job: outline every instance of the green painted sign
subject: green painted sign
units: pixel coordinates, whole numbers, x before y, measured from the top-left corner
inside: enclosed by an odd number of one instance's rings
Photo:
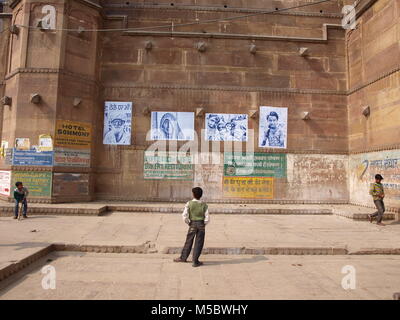
[[[16,171],[12,173],[12,187],[15,188],[15,182],[20,181],[22,182],[24,186],[29,190],[28,200],[30,196],[31,197],[51,197],[52,177],[52,172],[22,171]]]
[[[224,176],[235,176],[258,177],[263,177],[286,178],[287,165],[286,154],[276,153],[256,153],[224,152]]]
[[[194,180],[194,170],[193,157],[184,153],[174,152],[160,152],[156,153],[150,152],[144,152],[144,179],[154,179],[158,180],[162,179],[179,180]]]

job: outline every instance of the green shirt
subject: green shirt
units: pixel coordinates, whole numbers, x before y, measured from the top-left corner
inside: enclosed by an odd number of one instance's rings
[[[380,196],[384,195],[384,189],[382,184],[380,183],[376,183],[376,182],[371,184],[369,193],[372,195],[374,201],[377,200],[382,200],[382,196],[381,198]]]
[[[24,187],[20,190],[17,188],[14,189],[14,199],[20,202],[27,198],[29,192],[27,188]]]
[[[192,200],[188,202],[188,209],[189,217],[190,221],[200,221],[205,220],[205,214],[208,208],[208,205],[205,203],[201,201],[196,201]]]

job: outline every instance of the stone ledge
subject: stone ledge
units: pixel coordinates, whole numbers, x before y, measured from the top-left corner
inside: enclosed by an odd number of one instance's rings
[[[50,205],[42,206],[38,205],[29,207],[29,214],[34,215],[67,215],[90,216],[101,216],[113,212],[128,212],[156,214],[178,214],[182,212],[183,202],[182,203],[182,208],[169,206],[168,203],[155,205],[122,205],[118,204],[114,205],[101,205],[96,208],[87,208],[73,207],[73,204],[66,208]],[[293,209],[289,208],[267,208],[263,209],[251,208],[246,208],[238,203],[239,208],[212,208],[212,214],[233,214],[256,215],[335,215],[359,221],[368,221],[368,212],[363,213],[347,211],[343,211],[339,208],[307,208],[304,203],[305,209],[297,208]],[[0,216],[12,216],[14,211],[14,205],[0,205]],[[396,212],[385,212],[383,220],[396,220]],[[179,203],[177,201],[173,203]]]
[[[74,215],[95,216],[99,216],[107,212],[107,207],[105,206],[98,209],[90,209],[68,208],[63,208],[41,207],[34,207],[30,206],[28,210],[28,214],[33,215]],[[14,206],[0,206],[0,216],[12,216],[14,213]]]
[[[237,209],[214,209],[212,210],[212,214],[272,214],[283,215],[290,214],[297,215],[295,214],[314,215],[328,215],[332,214],[332,209],[247,209],[243,208]],[[155,207],[151,206],[147,207],[141,206],[114,206],[112,205],[107,207],[109,211],[137,212],[167,213],[182,213],[182,208],[162,207]]]
[[[355,220],[362,221],[368,221],[369,219],[369,214],[367,213],[359,213],[343,212],[332,210],[334,211],[333,214],[339,216]],[[389,220],[393,220],[396,218],[395,213],[393,213],[385,212],[383,219],[385,221]]]
[[[257,248],[248,248],[244,247],[240,248],[212,247],[208,248],[204,248],[201,254],[210,254],[233,255],[347,255],[348,253],[347,248],[331,247],[279,247]],[[182,249],[181,247],[167,247],[162,250],[162,254],[180,254]]]
[[[53,244],[51,244],[46,247],[41,249],[34,253],[14,263],[12,263],[5,267],[1,269],[0,270],[0,281],[4,280],[5,279],[23,269],[27,267],[34,262],[47,255],[55,250],[55,248]]]
[[[399,255],[400,253],[400,248],[383,248],[371,249],[365,248],[367,249],[361,249],[356,251],[352,251],[347,254],[351,255]]]
[[[388,248],[362,249],[349,252],[346,247],[211,247],[203,249],[203,254],[234,255],[400,255],[400,248]],[[53,243],[18,261],[10,264],[0,269],[0,281],[4,280],[54,251],[86,252],[103,253],[126,253],[149,254],[160,252],[155,248],[155,244],[150,241],[144,243],[139,245],[133,245],[129,246],[123,245],[103,245],[75,244]],[[161,254],[179,254],[183,248],[179,247],[166,247],[161,250]]]
[[[288,41],[310,43],[324,43],[328,41],[328,29],[330,28],[344,30],[341,25],[333,24],[326,24],[326,23],[322,25],[322,38],[302,37],[270,35],[242,34],[232,33],[212,32],[202,33],[204,32],[176,31],[159,31],[131,30],[123,31],[122,34],[129,36],[141,36],[164,37],[194,38],[200,38],[225,39],[248,40],[280,41]]]
[[[132,3],[128,5],[124,4],[113,4],[107,3],[102,6],[106,9],[151,9],[163,11],[166,10],[170,11],[172,10],[195,11],[218,12],[224,12],[260,14],[288,15],[291,16],[314,17],[320,17],[337,19],[343,17],[343,14],[339,13],[321,13],[306,11],[284,10],[276,11],[259,8],[232,7],[228,6],[225,8],[221,6],[219,7],[215,6],[189,5],[183,5],[177,4],[173,6],[166,4],[160,4]]]

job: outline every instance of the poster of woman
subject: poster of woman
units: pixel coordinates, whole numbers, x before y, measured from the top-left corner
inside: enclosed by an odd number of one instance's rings
[[[261,106],[260,109],[259,136],[259,147],[266,148],[279,148],[283,149],[287,148],[287,115],[288,113],[287,108],[266,106]]]
[[[151,140],[194,140],[194,112],[151,112]]]

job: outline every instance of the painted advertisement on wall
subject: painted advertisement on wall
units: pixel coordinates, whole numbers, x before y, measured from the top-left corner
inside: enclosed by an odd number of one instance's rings
[[[11,172],[9,171],[0,171],[0,194],[6,196],[10,196],[11,180]]]
[[[238,176],[261,177],[265,177],[286,178],[286,169],[287,165],[286,160],[286,154],[274,153],[256,153],[224,152],[224,176]]]
[[[24,186],[28,188],[29,192],[29,197],[51,197],[52,179],[52,172],[26,171],[14,171],[12,174],[12,181],[11,185],[15,185],[15,182],[20,181],[24,184]]]
[[[76,122],[64,120],[56,120],[56,126],[54,143],[54,147],[76,149],[90,149],[90,145],[92,137],[91,127],[91,123],[80,122]]]
[[[292,199],[302,199],[310,201],[323,201],[323,200],[347,202],[348,200],[348,155],[308,154],[287,154],[287,184],[285,188],[287,198]]]
[[[190,140],[190,141],[194,140],[194,112],[151,112],[151,140],[177,140],[179,141]]]
[[[223,177],[223,191],[224,197],[244,199],[261,199],[259,200],[274,199],[274,178],[270,177]]]
[[[165,152],[157,151],[159,152],[146,151],[144,154],[144,179],[155,179],[160,180],[160,179],[183,180],[193,180],[194,171],[193,156],[189,155],[185,153],[177,152]]]
[[[75,167],[90,167],[90,156],[91,158],[90,150],[77,150],[62,148],[55,148],[54,155],[54,166]]]
[[[205,116],[205,139],[208,141],[248,141],[248,116],[245,114],[215,114],[207,113]]]
[[[206,159],[203,163],[199,163],[195,164],[194,185],[201,187],[205,191],[204,196],[208,199],[213,199],[217,200],[221,198],[222,192],[222,185],[224,168],[223,165],[223,154],[219,154],[214,155],[217,159],[213,159],[216,161],[210,161],[212,160],[211,156],[207,153],[201,153],[200,158],[205,155]],[[207,163],[206,160],[210,160]]]
[[[287,108],[266,106],[261,106],[259,116],[259,147],[266,148],[279,148],[283,149],[287,148],[287,128],[288,110]]]
[[[73,173],[54,173],[53,178],[53,196],[84,196],[89,194],[89,174]]]
[[[381,174],[384,179],[382,182],[385,192],[385,202],[391,206],[398,206],[400,203],[400,150],[395,150],[383,151],[350,155],[350,194],[351,200],[358,203],[371,204],[372,198],[369,194],[369,190],[370,184],[374,182],[374,178],[375,174]]]
[[[12,164],[16,166],[53,166],[53,151],[47,151],[39,152],[35,149],[27,150],[19,150],[15,149],[13,152],[13,157]]]
[[[114,145],[131,145],[132,118],[132,102],[105,102],[104,113],[104,121],[103,140],[103,144]]]

